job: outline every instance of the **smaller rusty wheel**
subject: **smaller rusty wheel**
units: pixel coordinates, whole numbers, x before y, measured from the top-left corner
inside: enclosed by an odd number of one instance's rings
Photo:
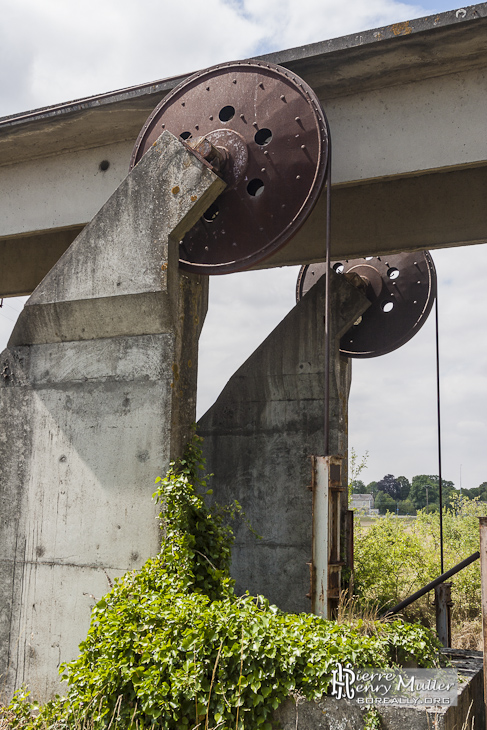
[[[436,271],[430,254],[426,251],[406,253],[331,262],[335,272],[345,275],[354,273],[359,275],[363,282],[366,296],[372,304],[340,340],[340,352],[348,357],[369,358],[389,353],[408,342],[424,324],[432,308],[436,292]],[[325,263],[302,266],[298,276],[296,296],[298,302],[325,272]]]
[[[223,152],[225,163],[221,174],[228,186],[180,244],[180,266],[187,270],[204,274],[229,273],[246,269],[271,255],[288,241],[305,221],[318,199],[324,183],[328,158],[328,134],[326,118],[316,95],[304,81],[283,67],[259,61],[243,61],[223,64],[194,74],[166,96],[146,121],[133,150],[131,165],[136,163],[165,129],[184,140],[202,136]]]

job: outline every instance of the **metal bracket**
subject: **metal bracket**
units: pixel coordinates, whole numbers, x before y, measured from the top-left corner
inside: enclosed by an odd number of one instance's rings
[[[342,471],[343,457],[335,455],[326,457],[312,456],[312,490],[313,494],[312,535],[312,558],[310,566],[311,587],[309,596],[311,600],[313,613],[329,619],[334,613],[338,605],[341,585],[341,570],[344,564],[341,558],[341,520],[340,495],[345,489],[342,485]]]

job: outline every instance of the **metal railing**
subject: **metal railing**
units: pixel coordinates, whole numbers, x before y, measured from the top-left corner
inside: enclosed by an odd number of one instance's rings
[[[382,617],[393,615],[402,610],[433,589],[440,584],[444,582],[463,569],[480,558],[480,552],[478,551],[473,554],[449,570],[445,572],[404,600],[392,608],[385,611],[381,616]]]
[[[446,647],[451,647],[451,609],[452,605],[451,596],[451,584],[445,583],[448,579],[462,570],[480,558],[480,552],[478,551],[473,554],[442,574],[419,590],[393,607],[382,613],[382,618],[391,616],[401,611],[433,589],[435,590],[436,628],[439,640]]]

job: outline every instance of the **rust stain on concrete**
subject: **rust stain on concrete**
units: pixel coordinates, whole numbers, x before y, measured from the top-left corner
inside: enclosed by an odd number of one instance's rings
[[[395,24],[390,27],[394,35],[397,36],[407,35],[412,33],[412,29],[408,20],[404,22]]]

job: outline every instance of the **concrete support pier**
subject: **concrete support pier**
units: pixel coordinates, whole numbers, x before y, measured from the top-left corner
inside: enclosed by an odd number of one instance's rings
[[[179,274],[177,243],[223,189],[225,183],[166,131],[73,243],[33,293],[19,319],[6,350],[0,355],[0,496],[0,686],[7,699],[24,682],[43,701],[59,690],[58,665],[75,657],[88,628],[92,606],[109,588],[109,581],[157,553],[160,544],[157,508],[152,499],[155,477],[164,473],[171,458],[178,457],[194,422],[198,339],[207,308],[207,279]]]
[[[324,276],[307,294],[232,377],[216,402],[198,423],[198,431],[205,439],[203,446],[208,472],[214,474],[210,482],[215,502],[226,505],[236,499],[241,504],[252,527],[262,539],[258,539],[241,521],[234,525],[236,539],[232,554],[232,571],[237,591],[264,595],[283,610],[293,612],[310,611],[310,565],[312,557],[313,498],[311,489],[312,477],[312,455],[322,455],[324,447]],[[349,360],[339,355],[339,338],[370,305],[364,295],[339,275],[331,271],[331,418],[330,447],[333,454],[347,455],[348,415],[347,411],[351,372]],[[342,518],[348,508],[346,491],[342,494],[341,507]],[[342,471],[342,486],[348,484],[345,467]]]

